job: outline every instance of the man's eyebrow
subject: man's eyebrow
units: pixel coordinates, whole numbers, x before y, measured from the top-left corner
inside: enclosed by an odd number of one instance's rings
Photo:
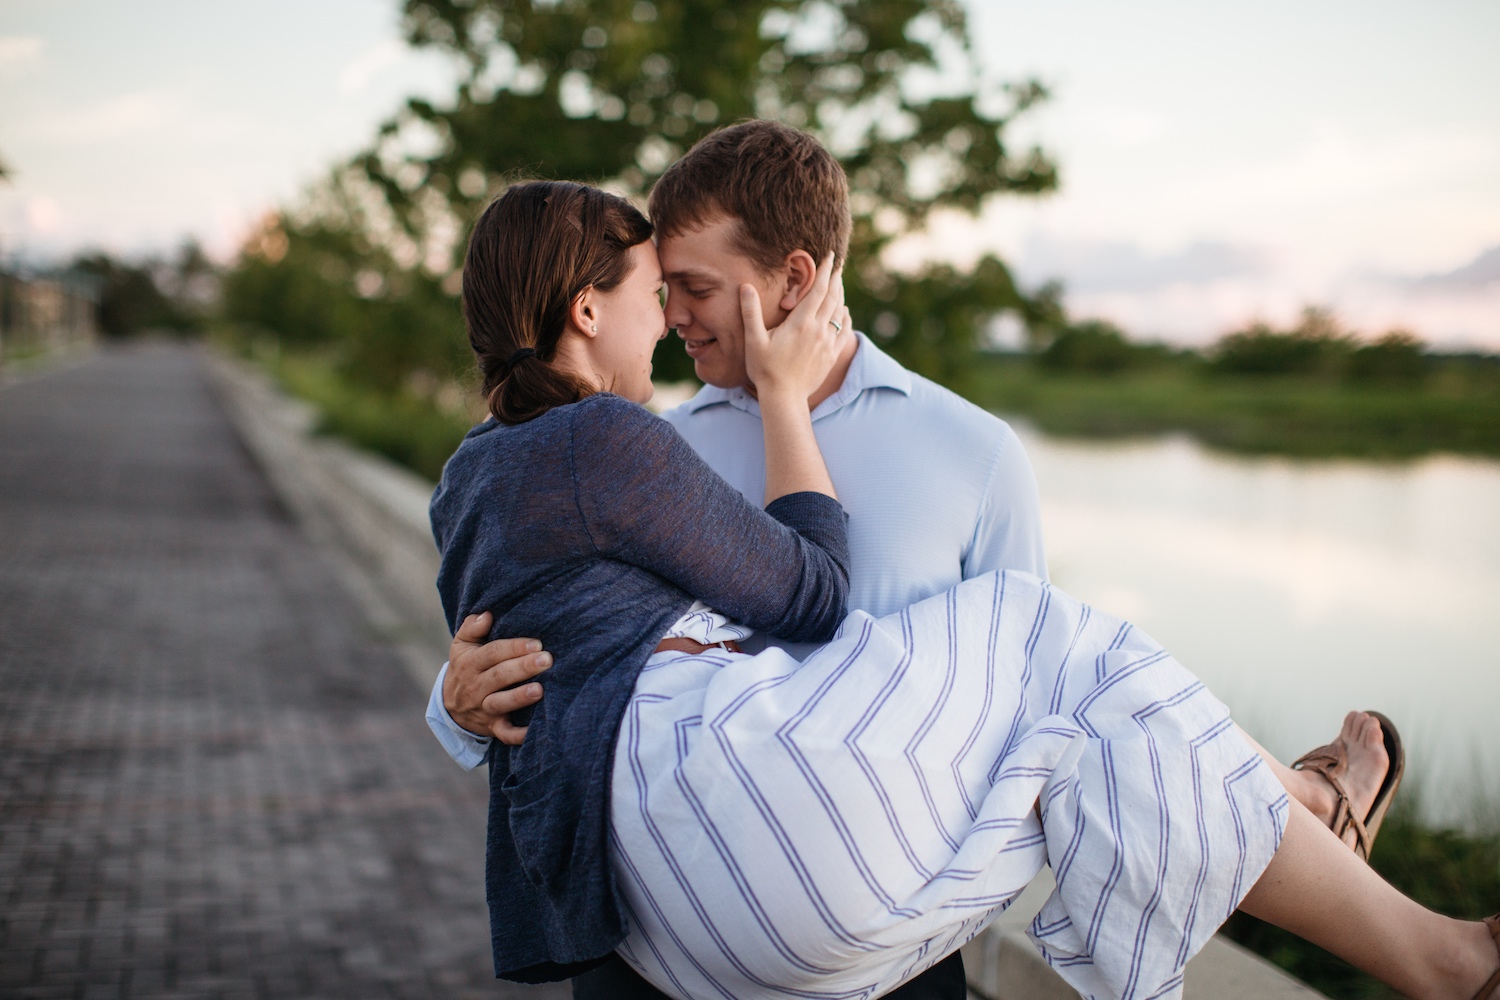
[[[669,272],[666,277],[669,281],[696,281],[714,284],[718,283],[717,277],[701,271],[690,269],[682,269]]]

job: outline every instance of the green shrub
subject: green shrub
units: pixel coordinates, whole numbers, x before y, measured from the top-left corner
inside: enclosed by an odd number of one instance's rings
[[[342,375],[339,368],[323,357],[286,355],[272,363],[273,372],[290,392],[316,405],[320,416],[317,430],[344,438],[354,444],[383,455],[433,480],[439,478],[444,464],[477,418],[472,412],[445,410],[435,399],[408,388],[382,391]]]
[[[1409,333],[1402,331],[1391,331],[1376,341],[1356,349],[1348,358],[1346,374],[1351,381],[1409,384],[1421,381],[1427,375],[1427,363],[1421,341]]]
[[[1300,326],[1285,332],[1279,332],[1264,324],[1256,324],[1246,330],[1230,334],[1221,339],[1211,352],[1210,370],[1222,374],[1262,376],[1301,376],[1337,374],[1343,367],[1345,359],[1353,350],[1353,340],[1339,331],[1329,315],[1312,309],[1306,311]]]
[[[1129,342],[1118,328],[1106,321],[1090,320],[1073,326],[1060,333],[1038,356],[1038,363],[1042,368],[1052,371],[1089,372],[1099,374],[1109,374],[1121,371],[1130,366],[1135,359],[1136,347]]]

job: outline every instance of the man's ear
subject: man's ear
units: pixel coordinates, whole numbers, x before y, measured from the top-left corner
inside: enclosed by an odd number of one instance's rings
[[[598,306],[593,287],[589,286],[574,299],[570,305],[568,313],[568,321],[577,331],[587,337],[592,338],[598,336]]]
[[[785,284],[783,293],[778,303],[781,309],[788,312],[796,307],[812,286],[817,274],[817,264],[808,252],[798,249],[787,256],[782,273]]]

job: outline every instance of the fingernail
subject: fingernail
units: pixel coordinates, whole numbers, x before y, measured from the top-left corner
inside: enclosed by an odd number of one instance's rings
[[[542,697],[543,690],[540,684],[530,684],[527,689],[527,695],[538,699]]]
[[[541,648],[541,643],[536,640],[529,640],[526,645],[526,650],[529,652],[538,652]]]
[[[545,667],[548,667],[552,665],[553,659],[552,654],[545,652],[543,652],[537,655],[537,663]]]

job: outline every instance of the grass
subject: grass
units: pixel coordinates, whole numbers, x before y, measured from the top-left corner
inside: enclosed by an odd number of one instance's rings
[[[1399,801],[1384,823],[1371,858],[1372,867],[1403,893],[1435,911],[1458,918],[1479,919],[1500,910],[1500,832],[1477,834],[1425,826],[1418,821],[1415,799],[1409,797]],[[1241,913],[1234,914],[1223,930],[1234,939],[1335,1000],[1382,1000],[1401,996],[1382,984],[1321,949],[1293,935]]]
[[[435,481],[440,477],[443,466],[477,418],[465,411],[445,409],[432,397],[407,389],[382,392],[347,378],[331,361],[317,355],[281,354],[262,360],[287,391],[315,405],[319,412],[318,432],[338,436],[354,444],[387,457]]]
[[[1198,363],[1175,361],[1108,374],[1046,371],[1022,356],[986,356],[973,375],[971,397],[985,408],[1024,416],[1054,435],[1111,438],[1185,432],[1212,447],[1235,452],[1317,457],[1407,458],[1437,452],[1500,456],[1500,367],[1481,361],[1439,362],[1430,376],[1416,385],[1358,384],[1314,378],[1211,375]]]

